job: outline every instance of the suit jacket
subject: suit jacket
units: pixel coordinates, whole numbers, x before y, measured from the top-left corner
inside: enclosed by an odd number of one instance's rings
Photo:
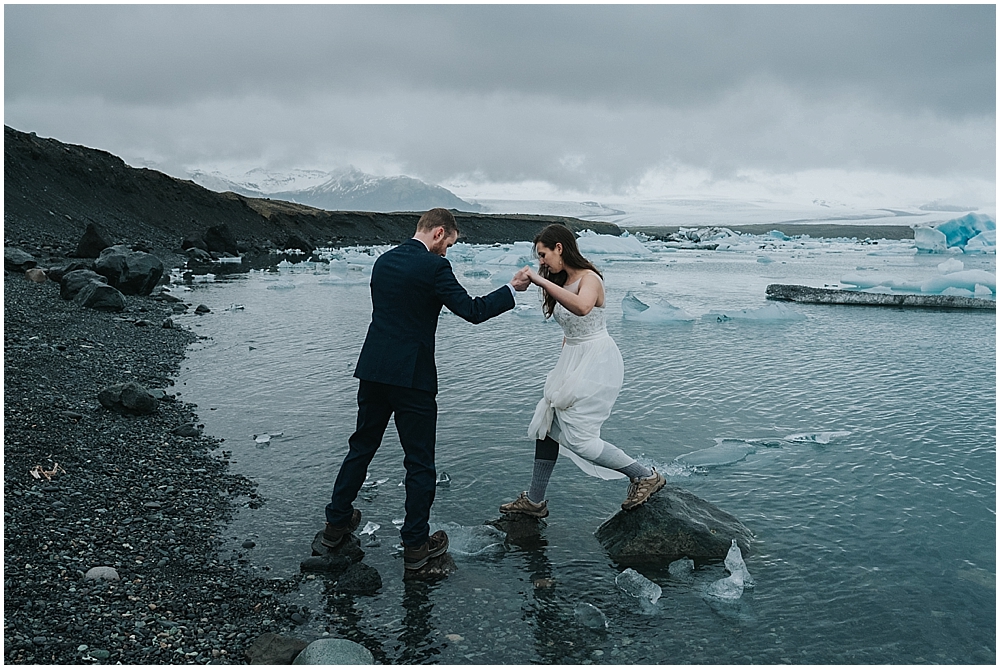
[[[359,379],[428,391],[437,393],[437,375],[434,357],[436,328],[442,304],[454,313],[475,325],[513,308],[516,302],[508,287],[504,286],[483,297],[472,298],[458,281],[448,260],[429,251],[421,241],[412,238],[377,258],[372,270],[371,289],[373,308],[372,319],[354,374]]]

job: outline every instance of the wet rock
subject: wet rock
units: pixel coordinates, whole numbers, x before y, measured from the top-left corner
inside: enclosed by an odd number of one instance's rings
[[[284,249],[298,249],[304,252],[306,256],[310,256],[315,252],[315,247],[299,235],[291,234],[285,241],[283,245]]]
[[[249,539],[247,539],[242,543],[242,547],[245,549],[251,549],[255,547],[256,546],[255,542]]]
[[[64,275],[72,271],[81,270],[92,270],[92,262],[76,260],[58,264],[48,268],[47,275],[50,280],[60,283]]]
[[[35,283],[44,283],[48,278],[45,271],[39,268],[36,267],[25,270],[25,278]]]
[[[678,486],[668,485],[641,506],[630,511],[620,511],[602,524],[594,534],[612,558],[621,562],[659,561],[686,557],[697,559],[725,559],[731,545],[731,540],[735,538],[744,554],[749,554],[754,535],[737,518]]]
[[[97,566],[88,570],[84,576],[85,580],[94,580],[119,581],[120,577],[116,569],[108,566]]]
[[[93,223],[88,223],[87,227],[78,243],[74,256],[80,258],[98,258],[102,250],[110,246],[110,244]]]
[[[351,565],[341,574],[336,583],[335,590],[340,593],[373,596],[383,585],[380,573],[373,567],[359,562]]]
[[[174,324],[172,319],[170,318],[166,318],[161,322],[161,327],[165,329],[169,329],[173,328]]]
[[[123,244],[105,248],[95,262],[95,271],[108,279],[110,285],[119,289],[123,294],[138,295],[149,295],[162,277],[164,268],[162,262],[154,255],[139,251],[133,251]]]
[[[129,382],[124,384],[120,384],[101,390],[98,394],[98,401],[106,408],[123,413],[140,415],[154,412],[157,407],[156,401],[144,387],[135,382]]]
[[[171,433],[178,436],[187,437],[197,437],[201,436],[201,431],[194,423],[186,423],[176,427],[171,430]]]
[[[204,238],[201,232],[191,232],[182,239],[181,246],[182,250],[186,250],[196,249],[201,250],[207,253],[208,248]]]
[[[229,228],[226,224],[220,224],[208,228],[204,234],[204,239],[207,251],[220,253],[227,253],[234,256],[239,255],[237,240]]]
[[[192,261],[206,263],[211,262],[213,259],[209,252],[200,248],[188,248],[186,254]]]
[[[350,665],[367,664],[374,664],[374,657],[368,649],[354,642],[344,639],[325,638],[314,641],[298,654],[292,664]]]
[[[123,294],[115,288],[95,280],[85,283],[73,299],[75,304],[101,311],[122,312],[126,306]]]
[[[203,304],[201,304],[196,307],[195,312],[197,314],[201,314],[210,313],[211,309],[207,306]]]
[[[14,247],[4,247],[5,257],[5,271],[23,272],[36,266],[37,262],[34,257],[22,250]]]
[[[257,637],[246,652],[246,656],[250,664],[262,664],[285,665],[290,664],[309,644],[302,640],[276,634],[269,631]]]
[[[101,275],[89,269],[76,269],[64,273],[60,279],[60,296],[65,300],[73,300],[81,290],[91,282],[107,283],[107,279]]]

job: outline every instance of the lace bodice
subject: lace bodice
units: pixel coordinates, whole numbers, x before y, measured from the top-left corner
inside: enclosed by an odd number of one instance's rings
[[[555,319],[561,326],[567,339],[581,338],[606,332],[606,325],[605,308],[596,306],[585,316],[578,316],[572,313],[560,304],[556,303],[553,313]],[[578,292],[578,281],[563,287],[574,292]]]

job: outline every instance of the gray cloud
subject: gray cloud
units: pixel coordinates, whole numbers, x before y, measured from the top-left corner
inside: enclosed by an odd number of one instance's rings
[[[401,171],[433,181],[470,176],[483,181],[543,180],[564,188],[598,192],[625,191],[657,169],[705,170],[716,178],[730,178],[748,169],[782,173],[828,169],[995,180],[995,6],[949,6],[409,6],[10,6],[5,7],[5,117],[9,125],[168,165],[242,163],[330,168],[351,162],[363,168]]]

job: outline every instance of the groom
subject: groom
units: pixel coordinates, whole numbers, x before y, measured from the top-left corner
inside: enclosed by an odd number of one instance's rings
[[[392,415],[404,453],[405,481],[405,522],[401,529],[405,569],[416,570],[448,550],[448,536],[441,530],[429,536],[428,519],[436,487],[435,450],[437,376],[434,355],[436,325],[442,305],[467,321],[478,324],[515,307],[514,291],[525,291],[531,282],[523,271],[517,273],[510,283],[485,296],[472,298],[458,282],[445,255],[459,235],[454,216],[447,209],[435,208],[420,217],[414,237],[380,256],[373,266],[371,278],[372,320],[353,376],[359,378],[357,427],[335,483],[331,501],[326,507],[326,526],[321,540],[324,546],[335,549],[358,525],[362,514],[352,506]]]

